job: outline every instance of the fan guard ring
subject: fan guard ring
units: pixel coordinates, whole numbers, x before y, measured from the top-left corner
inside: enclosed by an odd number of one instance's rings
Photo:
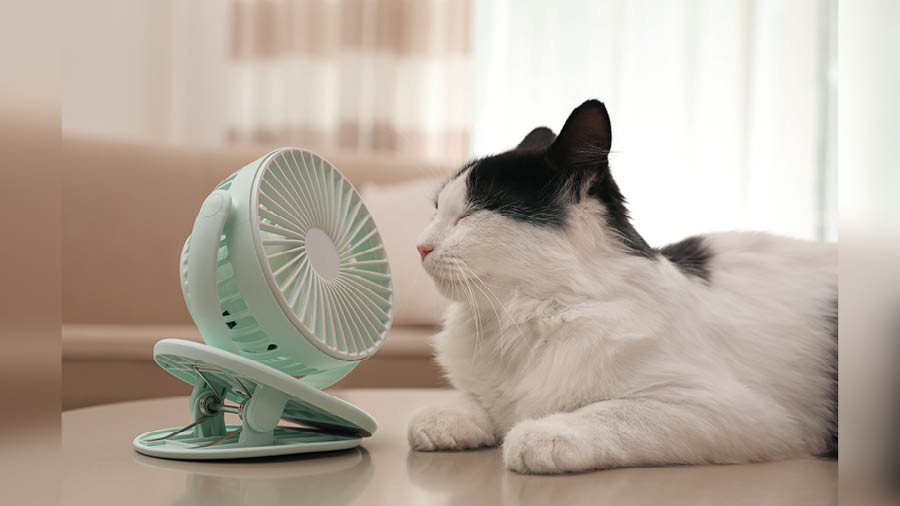
[[[258,257],[267,282],[287,318],[318,348],[336,358],[355,360],[368,357],[378,349],[389,329],[392,316],[392,290],[389,265],[382,241],[372,218],[354,187],[330,162],[312,152],[295,148],[286,148],[273,153],[261,163],[252,184],[250,207],[251,229]]]

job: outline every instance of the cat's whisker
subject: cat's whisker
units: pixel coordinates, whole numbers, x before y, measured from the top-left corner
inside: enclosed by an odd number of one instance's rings
[[[471,282],[474,287],[478,288],[481,293],[485,295],[486,298],[488,298],[488,302],[493,305],[492,301],[489,299],[488,295],[484,290],[478,283],[484,284],[481,280],[470,266],[462,260],[458,258],[458,263],[457,267],[465,274],[468,282]]]
[[[447,293],[447,289],[445,287],[445,282],[444,278],[445,274],[445,269],[443,265],[441,265],[440,270],[440,274],[441,275],[437,276],[439,285],[440,285],[440,291],[443,295]]]
[[[469,308],[469,312],[475,328],[475,345],[473,353],[473,360],[469,362],[474,365],[474,360],[477,355],[480,342],[480,336],[479,319],[477,308],[475,303],[472,299],[467,291],[467,285],[465,285],[463,275],[459,272],[459,266],[458,262],[449,263],[450,260],[456,260],[453,258],[448,258],[448,263],[446,264],[447,270],[452,277],[453,284],[459,287],[459,294],[465,303]],[[454,295],[457,293],[454,289]]]
[[[467,292],[466,297],[474,314],[476,337],[476,344],[474,353],[477,357],[478,353],[478,348],[481,343],[481,331],[483,330],[481,326],[481,317],[477,302],[468,280],[464,277],[462,272],[459,272],[459,277]],[[460,268],[458,264],[456,268]]]
[[[493,310],[496,320],[499,334],[498,339],[501,344],[501,349],[504,336],[504,325],[501,317],[497,310],[496,306],[491,298],[491,296],[503,307],[502,303],[496,295],[489,289],[481,279],[467,263],[460,258],[460,267],[465,270],[470,275],[473,286],[479,290],[483,294]],[[479,285],[479,281],[483,285],[485,285],[484,288]],[[487,294],[490,290],[491,295]],[[488,291],[484,291],[486,287]]]
[[[448,267],[444,264],[440,264],[440,274],[438,277],[442,293],[446,290],[444,287],[446,272],[446,267]]]
[[[515,326],[519,333],[520,337],[525,337],[525,333],[521,328],[518,323],[509,312],[506,306],[496,294],[483,279],[481,279],[470,265],[462,259],[457,259],[467,270],[472,277],[483,285],[482,293],[484,293],[489,302],[494,309],[495,314],[497,318],[500,334],[498,341],[498,346],[502,356],[508,347],[503,334],[503,330],[505,326],[500,317],[497,313],[496,308],[491,300],[491,296],[494,299],[506,315],[506,318]]]

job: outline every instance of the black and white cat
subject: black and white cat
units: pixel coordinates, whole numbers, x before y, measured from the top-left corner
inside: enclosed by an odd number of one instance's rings
[[[514,150],[470,162],[442,186],[436,198],[436,214],[419,239],[423,265],[442,294],[452,300],[441,332],[434,337],[437,358],[458,394],[451,403],[427,407],[412,416],[407,433],[414,450],[466,449],[501,444],[505,466],[523,473],[557,473],[626,466],[747,462],[820,454],[836,450],[837,286],[837,246],[749,232],[729,232],[696,236],[658,250],[650,247],[630,224],[625,202],[608,168],[611,128],[605,105],[593,99],[574,109],[558,136],[545,127],[535,129]]]

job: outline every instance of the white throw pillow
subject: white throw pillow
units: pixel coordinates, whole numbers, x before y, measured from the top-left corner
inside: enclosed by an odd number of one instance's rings
[[[386,248],[390,264],[394,291],[394,323],[400,325],[438,325],[448,302],[437,292],[432,280],[421,266],[419,253],[416,249],[417,239],[434,214],[433,199],[439,180],[430,178],[388,185],[364,184],[361,190],[364,202],[374,219]]]

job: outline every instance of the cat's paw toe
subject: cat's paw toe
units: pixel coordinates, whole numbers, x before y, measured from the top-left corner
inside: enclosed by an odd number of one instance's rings
[[[590,447],[587,441],[583,441],[576,431],[562,424],[546,420],[529,420],[518,423],[506,436],[503,445],[503,459],[507,468],[520,473],[533,474],[554,474],[583,471],[594,468],[590,456]]]
[[[437,407],[430,407],[420,411],[411,418],[408,428],[408,440],[412,449],[419,451],[454,450],[462,450],[495,445],[495,438],[491,433],[474,421],[472,416],[453,410],[448,410]]]

